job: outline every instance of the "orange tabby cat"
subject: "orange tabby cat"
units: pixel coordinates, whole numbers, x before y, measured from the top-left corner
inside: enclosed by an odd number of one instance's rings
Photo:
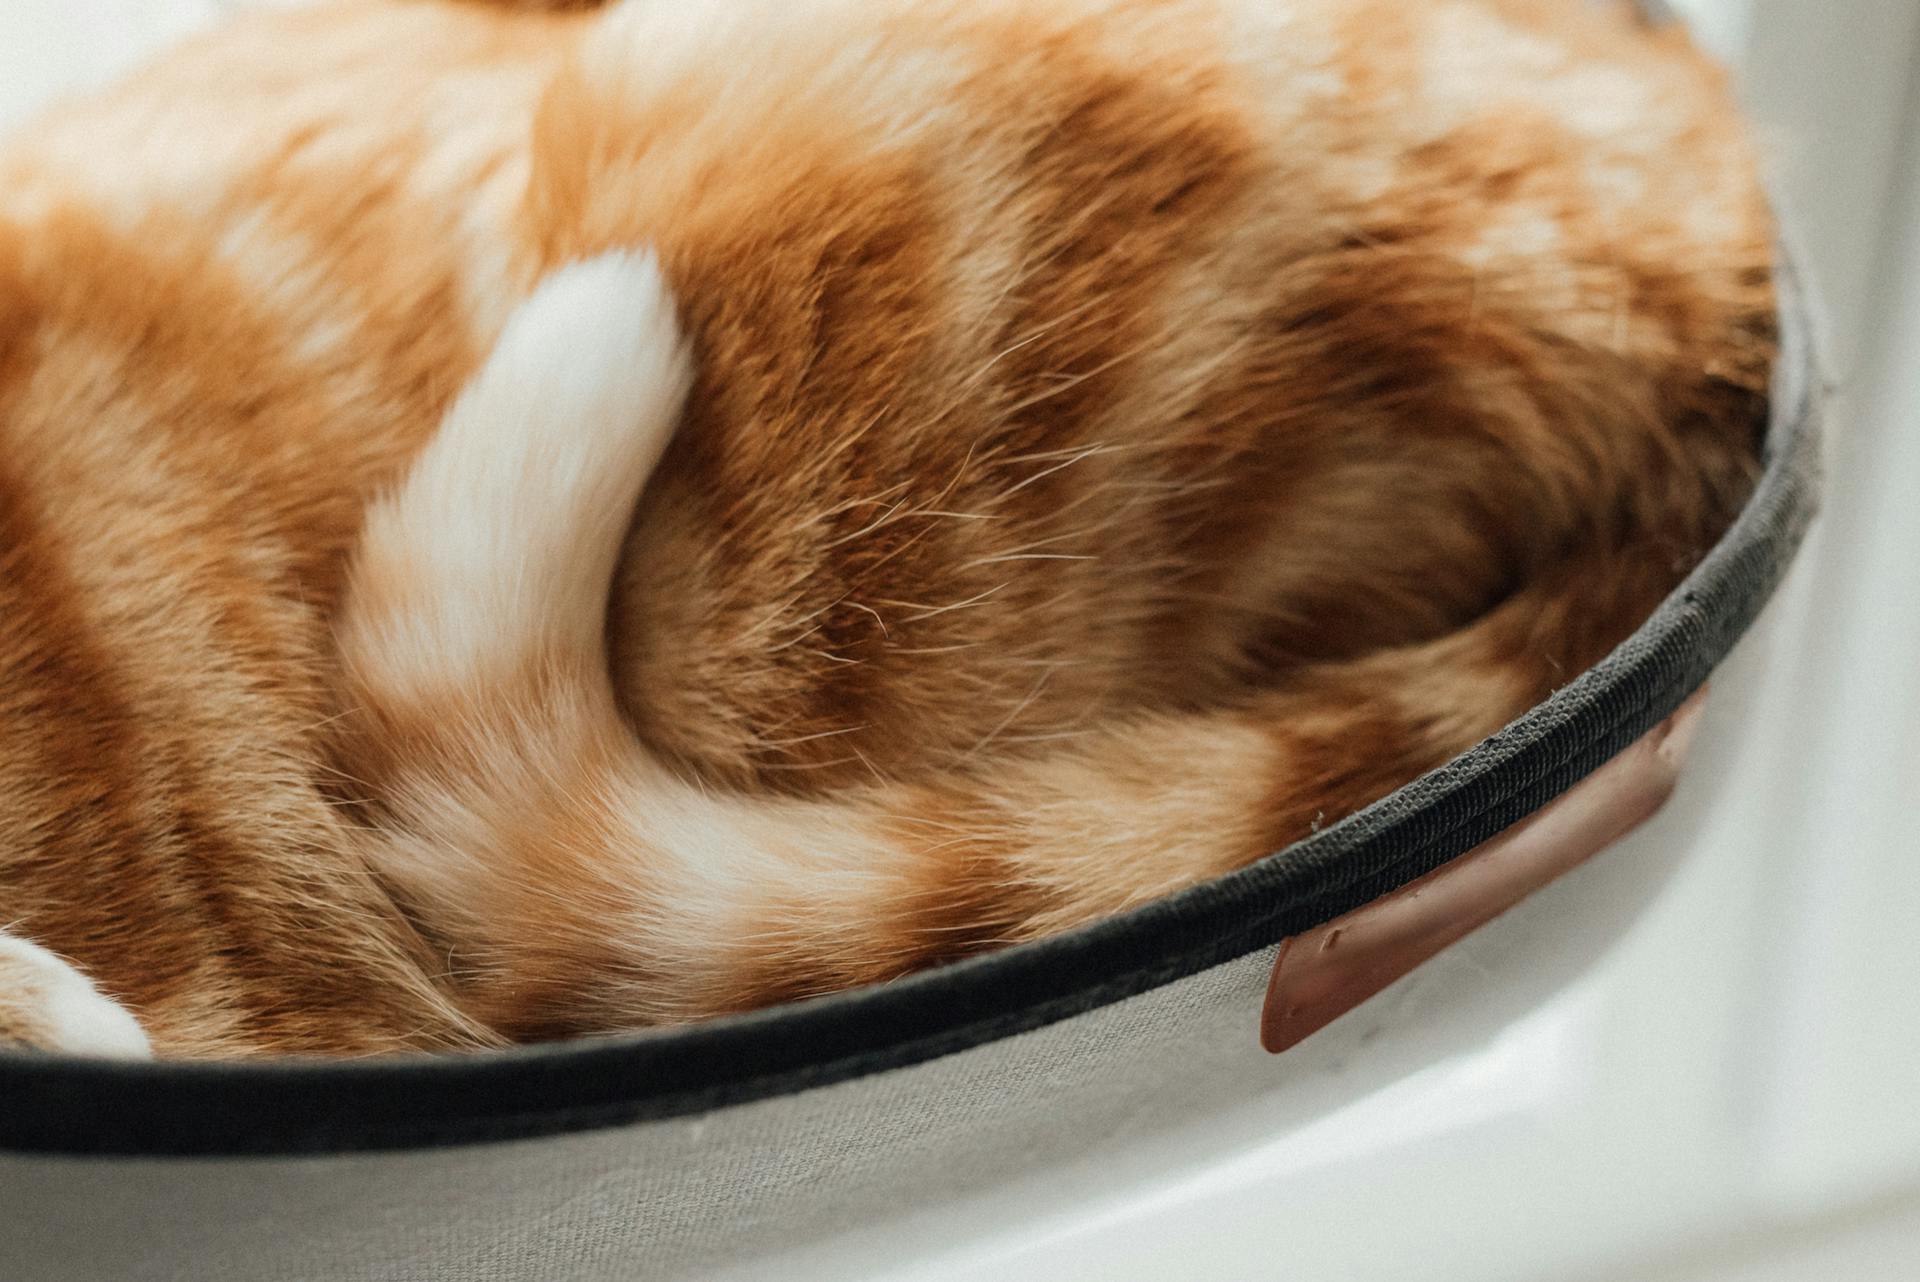
[[[1747,487],[1771,354],[1770,224],[1721,79],[1684,40],[1615,6],[1544,0],[767,0],[701,6],[342,1],[236,23],[100,97],[50,114],[0,154],[0,1026],[0,1040],[90,1052],[222,1056],[467,1047],[684,1020],[863,983],[1088,922],[1242,865],[1458,753],[1591,663],[1635,626],[1722,530]]]

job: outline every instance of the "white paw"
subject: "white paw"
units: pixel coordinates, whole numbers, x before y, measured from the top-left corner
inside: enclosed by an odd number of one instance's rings
[[[49,951],[21,939],[0,934],[0,1045],[11,1039],[36,1048],[77,1055],[117,1058],[150,1058],[152,1051],[147,1037],[134,1017],[117,1003],[101,994],[81,972]]]

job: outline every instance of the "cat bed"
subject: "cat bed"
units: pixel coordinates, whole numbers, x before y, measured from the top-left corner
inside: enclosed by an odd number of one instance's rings
[[[1085,1149],[1087,1137],[1143,1111],[1144,1094],[1178,1080],[1195,1105],[1288,1069],[1251,1049],[1277,945],[1405,886],[1529,816],[1658,726],[1704,683],[1775,590],[1810,519],[1816,491],[1820,383],[1800,284],[1789,260],[1781,266],[1782,340],[1762,477],[1736,524],[1654,615],[1608,658],[1475,750],[1360,812],[1244,870],[1090,928],[873,988],[659,1034],[455,1057],[376,1062],[239,1065],[132,1064],[0,1055],[0,1277],[617,1277],[709,1274],[719,1263],[1001,1177],[1041,1158]]]
[[[1747,630],[1782,579],[1816,506],[1822,386],[1801,279],[1785,250],[1779,265],[1781,345],[1760,481],[1733,527],[1651,618],[1610,656],[1478,748],[1344,820],[1241,871],[1089,928],[876,987],[663,1033],[463,1056],[374,1062],[232,1065],[134,1064],[0,1053],[0,1278],[463,1279],[693,1277],[1062,1160],[1151,1107],[1206,1110],[1263,1085],[1288,1062],[1253,1051],[1277,950],[1356,909],[1388,898],[1516,825],[1646,738],[1694,695]]]

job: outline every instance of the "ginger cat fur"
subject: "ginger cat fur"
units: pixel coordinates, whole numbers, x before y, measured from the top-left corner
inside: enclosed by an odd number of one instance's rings
[[[1457,755],[1594,662],[1638,624],[1723,530],[1749,487],[1773,351],[1770,220],[1722,77],[1686,41],[1614,4],[1513,0],[738,0],[714,5],[342,1],[237,21],[101,95],[54,110],[0,151],[0,1034],[0,1041],[80,1052],[222,1057],[468,1048],[685,1021],[884,979],[1095,920],[1247,864]]]

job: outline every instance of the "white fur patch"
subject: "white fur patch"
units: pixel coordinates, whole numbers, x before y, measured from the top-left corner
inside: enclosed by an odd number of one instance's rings
[[[11,964],[0,968],[0,983],[17,984],[22,979],[18,974],[8,975],[7,970],[23,971],[36,1015],[52,1028],[55,1049],[69,1054],[113,1058],[151,1058],[151,1047],[143,1030],[127,1010],[99,992],[83,974],[53,953],[24,940],[0,934],[0,962]]]
[[[488,362],[468,385],[401,490],[370,514],[357,579],[369,593],[356,603],[353,625],[374,635],[346,637],[352,652],[390,694],[422,693],[454,683],[484,685],[500,666],[542,651],[597,655],[616,561],[639,494],[674,430],[692,375],[669,290],[651,256],[621,252],[570,265],[550,275],[511,316]]]

